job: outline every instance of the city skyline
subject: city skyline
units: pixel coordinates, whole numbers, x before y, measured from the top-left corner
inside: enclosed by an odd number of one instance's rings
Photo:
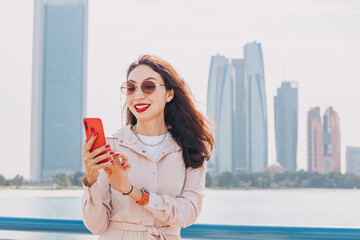
[[[345,170],[345,162],[346,146],[360,146],[359,138],[360,132],[360,114],[354,107],[354,103],[359,102],[360,74],[356,67],[360,65],[360,32],[352,30],[360,26],[360,3],[356,1],[334,1],[322,2],[304,1],[295,3],[279,0],[270,2],[264,1],[190,1],[146,2],[142,1],[126,2],[105,0],[91,2],[89,9],[89,37],[87,111],[89,117],[99,117],[103,119],[106,134],[110,134],[120,128],[120,94],[119,87],[124,80],[127,66],[141,54],[147,53],[159,55],[170,62],[189,85],[202,112],[206,112],[207,81],[209,72],[210,56],[220,53],[229,58],[243,58],[242,47],[248,42],[256,41],[261,42],[264,57],[267,99],[273,99],[282,80],[299,81],[299,128],[297,161],[299,169],[307,169],[307,156],[306,115],[311,106],[319,106],[323,109],[333,105],[341,119],[341,170]],[[2,31],[0,39],[0,80],[3,86],[0,91],[2,113],[1,124],[6,127],[2,133],[9,138],[1,140],[1,146],[5,146],[0,164],[0,173],[8,177],[20,174],[29,179],[30,167],[30,132],[33,1],[17,0],[19,1],[0,1],[0,23]],[[276,161],[273,101],[267,101],[268,117],[269,165]],[[154,22],[163,22],[161,27],[148,28],[143,24],[150,11]],[[20,154],[14,159],[13,154],[18,151],[19,137],[22,143]],[[127,23],[132,19],[132,24]]]

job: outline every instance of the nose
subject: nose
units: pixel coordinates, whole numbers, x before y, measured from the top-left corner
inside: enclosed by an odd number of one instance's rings
[[[134,96],[135,100],[142,99],[145,97],[144,93],[142,92],[144,91],[142,91],[140,86],[138,86],[135,91]]]

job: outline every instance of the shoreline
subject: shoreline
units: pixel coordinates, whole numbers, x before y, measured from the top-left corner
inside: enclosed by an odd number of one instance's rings
[[[41,197],[82,197],[83,193],[83,189],[58,189],[54,190],[50,189],[20,189],[12,188],[14,189],[4,188],[0,188],[0,197],[35,197],[33,196]],[[215,189],[205,188],[205,194],[224,194],[224,195],[237,193],[241,194],[248,193],[254,193],[270,191],[283,192],[291,192],[298,191],[300,192],[305,191],[309,192],[330,191],[335,191],[339,192],[350,191],[359,191],[360,189],[353,189],[331,188],[303,188],[281,189],[248,189],[250,190],[244,189]]]
[[[1,189],[0,187],[0,197],[35,197],[33,196],[42,197],[81,197],[83,193],[82,189],[75,190],[71,190],[65,189],[60,190],[40,189]]]

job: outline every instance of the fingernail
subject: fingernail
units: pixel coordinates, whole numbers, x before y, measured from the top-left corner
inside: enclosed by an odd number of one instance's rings
[[[114,163],[113,159],[112,161],[111,159],[111,163]]]
[[[95,133],[94,132],[93,137],[97,137],[97,133]]]
[[[104,148],[110,148],[110,145],[108,144],[104,146],[106,147]]]
[[[119,156],[121,154],[118,153],[116,154],[115,155],[115,156]]]
[[[114,153],[115,152],[110,152],[110,155],[113,155]]]
[[[121,166],[124,166],[125,164],[126,163],[122,163]]]

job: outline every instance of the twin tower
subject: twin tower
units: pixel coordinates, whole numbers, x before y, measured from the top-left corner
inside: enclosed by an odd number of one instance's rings
[[[254,42],[244,46],[244,59],[229,59],[220,55],[212,56],[208,84],[207,112],[210,119],[215,126],[214,131],[216,142],[216,149],[213,157],[215,160],[208,163],[208,170],[215,175],[225,171],[238,172],[261,172],[268,164],[268,146],[267,113],[265,89],[264,74],[264,68],[261,44]]]

